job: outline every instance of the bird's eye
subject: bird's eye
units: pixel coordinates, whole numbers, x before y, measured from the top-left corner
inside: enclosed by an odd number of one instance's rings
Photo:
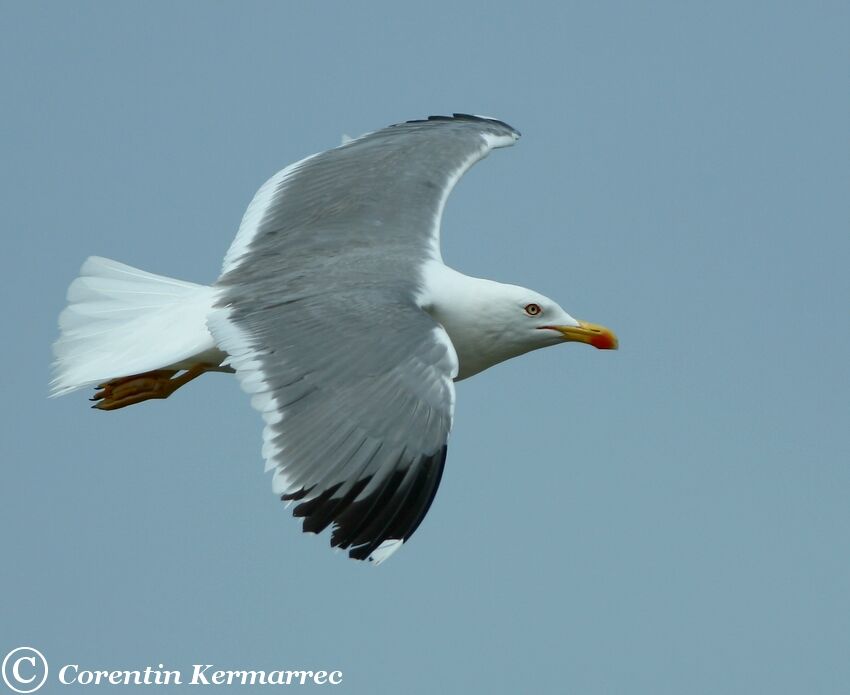
[[[535,303],[531,303],[524,306],[525,313],[530,316],[535,316],[539,315],[542,311],[541,307]]]

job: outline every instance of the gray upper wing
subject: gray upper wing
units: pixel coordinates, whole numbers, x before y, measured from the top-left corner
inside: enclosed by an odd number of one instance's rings
[[[275,474],[275,488],[286,500],[298,500],[294,515],[304,517],[304,530],[318,532],[333,523],[332,545],[349,548],[351,557],[381,559],[413,533],[429,507],[440,479],[452,417],[457,359],[446,332],[417,304],[423,262],[439,256],[439,219],[448,193],[461,174],[494,147],[511,144],[519,135],[500,121],[462,116],[407,123],[378,131],[290,166],[266,183],[249,206],[218,283],[221,298],[209,324],[219,346],[227,352],[241,382],[266,420],[263,454]]]
[[[339,147],[305,158],[274,175],[258,192],[248,208],[234,242],[225,257],[222,280],[226,281],[229,272],[239,267],[241,275],[267,272],[275,254],[284,256],[279,265],[300,269],[307,267],[326,268],[329,263],[348,267],[356,256],[380,254],[382,258],[403,257],[409,265],[419,265],[425,255],[439,256],[439,221],[446,198],[461,175],[494,148],[512,145],[520,134],[504,122],[471,116],[458,115],[403,123],[362,136]]]

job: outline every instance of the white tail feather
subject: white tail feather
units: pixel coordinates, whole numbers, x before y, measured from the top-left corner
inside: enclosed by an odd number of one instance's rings
[[[55,359],[51,395],[55,396],[112,379],[164,368],[184,368],[186,362],[221,359],[225,356],[218,351],[206,325],[206,320],[215,300],[215,290],[210,287],[156,275],[102,257],[89,257],[83,265],[79,277],[72,282],[67,293],[68,305],[59,316],[60,337],[53,346]]]

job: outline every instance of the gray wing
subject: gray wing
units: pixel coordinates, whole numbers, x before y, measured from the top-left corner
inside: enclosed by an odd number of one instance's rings
[[[297,501],[293,514],[304,519],[304,530],[318,533],[333,523],[331,545],[349,549],[350,557],[382,561],[410,537],[428,510],[440,480],[452,418],[457,357],[446,333],[419,305],[424,262],[439,259],[439,221],[447,195],[461,174],[493,148],[513,144],[519,134],[501,121],[459,115],[394,125],[293,164],[261,187],[246,213],[217,284],[221,297],[209,327],[265,421],[263,456],[275,472],[274,489],[285,500]]]

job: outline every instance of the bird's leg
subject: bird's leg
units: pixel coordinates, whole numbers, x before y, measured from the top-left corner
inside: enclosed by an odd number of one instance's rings
[[[179,370],[157,370],[135,375],[114,379],[97,386],[95,395],[90,399],[97,402],[92,408],[104,410],[114,410],[138,403],[150,399],[164,399],[168,397],[179,388],[212,368],[210,365],[198,364],[192,367],[179,376],[175,377]]]

